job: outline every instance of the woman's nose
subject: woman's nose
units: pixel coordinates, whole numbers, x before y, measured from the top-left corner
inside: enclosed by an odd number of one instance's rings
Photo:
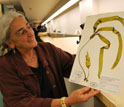
[[[27,36],[33,36],[33,30],[31,29],[27,29]]]

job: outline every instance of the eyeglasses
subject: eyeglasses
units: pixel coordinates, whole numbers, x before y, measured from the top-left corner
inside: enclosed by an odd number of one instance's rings
[[[18,36],[25,36],[23,35],[27,34],[28,30],[32,29],[32,27],[28,24],[26,28],[26,29],[22,27],[22,28],[19,29],[14,33]]]

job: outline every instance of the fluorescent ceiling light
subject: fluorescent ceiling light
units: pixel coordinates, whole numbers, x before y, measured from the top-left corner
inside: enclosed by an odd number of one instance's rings
[[[45,21],[40,25],[43,25],[45,24],[60,14],[73,5],[79,1],[80,0],[71,0],[67,3],[61,8],[51,16]]]

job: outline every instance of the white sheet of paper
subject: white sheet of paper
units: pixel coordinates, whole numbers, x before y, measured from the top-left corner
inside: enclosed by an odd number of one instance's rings
[[[120,95],[120,94],[122,87],[122,80],[118,78],[114,78],[109,76],[103,76],[102,74],[100,81],[100,89],[105,91],[111,93],[118,95]]]
[[[114,94],[119,95],[121,90],[124,78],[124,51],[124,12],[117,12],[113,13],[107,13],[89,16],[87,17],[86,22],[84,27],[84,31],[83,31],[81,40],[76,57],[72,70],[69,80],[70,81],[75,83],[104,91],[110,93]]]

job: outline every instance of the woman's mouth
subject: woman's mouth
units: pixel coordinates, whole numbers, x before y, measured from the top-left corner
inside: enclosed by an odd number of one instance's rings
[[[26,41],[31,42],[35,39],[34,38],[30,38]]]

